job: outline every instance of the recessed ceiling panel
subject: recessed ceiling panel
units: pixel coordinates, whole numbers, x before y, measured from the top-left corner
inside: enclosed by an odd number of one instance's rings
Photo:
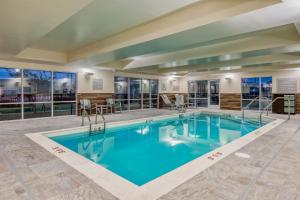
[[[102,39],[108,36],[125,30],[131,27],[135,26],[166,14],[182,7],[201,0],[125,0],[93,0],[95,1],[63,23],[41,40],[34,44],[34,48],[62,51],[68,51],[90,43],[96,40]]]
[[[0,3],[0,53],[12,54],[16,54],[18,53],[34,41],[41,38],[58,25],[64,21],[69,17],[93,1],[91,0],[1,0]]]

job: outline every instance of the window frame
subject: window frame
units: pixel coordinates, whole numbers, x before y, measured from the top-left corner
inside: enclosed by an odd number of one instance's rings
[[[18,102],[14,102],[0,103],[1,107],[3,105],[21,105],[21,116],[20,118],[12,119],[6,119],[0,121],[4,121],[19,120],[29,119],[46,118],[44,117],[38,117],[26,118],[24,117],[25,113],[25,105],[36,104],[50,104],[51,108],[51,113],[49,117],[70,116],[68,115],[55,115],[54,110],[54,104],[58,103],[68,103],[73,104],[76,106],[71,111],[71,115],[77,115],[78,110],[77,109],[78,105],[77,104],[78,82],[78,74],[77,72],[69,71],[60,71],[62,70],[54,71],[50,70],[36,69],[22,68],[22,69],[15,67],[8,67],[0,66],[0,69],[11,69],[20,70],[20,78],[21,86],[20,84],[21,92],[21,100]],[[24,73],[25,70],[40,71],[50,72],[51,73],[50,86],[50,90],[51,94],[50,97],[50,101],[38,101],[34,102],[28,101],[24,101],[24,84],[25,80]],[[75,83],[75,90],[74,92],[75,98],[74,100],[66,101],[54,101],[54,73],[63,73],[72,74],[74,75]],[[74,109],[74,113],[73,112]]]
[[[263,109],[262,104],[262,102],[268,102],[272,101],[272,97],[273,81],[273,77],[271,76],[255,76],[253,77],[242,77],[241,80],[241,109],[245,108],[251,101],[257,102],[258,100],[258,111],[261,111]],[[258,83],[259,90],[258,91],[259,93],[257,97],[253,98],[243,98],[243,79],[247,79],[250,78],[257,78],[259,80]],[[271,95],[268,97],[262,96],[262,79],[264,78],[271,78]],[[249,103],[244,106],[243,105],[243,101],[249,101]],[[255,109],[251,109],[251,107],[247,108],[250,110],[257,110],[254,108]],[[256,100],[253,100],[258,97],[260,97]],[[269,110],[272,110],[271,106]]]

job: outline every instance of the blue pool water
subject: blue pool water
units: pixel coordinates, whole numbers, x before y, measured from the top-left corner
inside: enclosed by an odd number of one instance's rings
[[[236,117],[206,114],[196,114],[183,117],[175,117],[148,123],[141,123],[112,128],[107,128],[105,135],[99,134],[91,136],[86,132],[70,135],[51,137],[51,139],[64,146],[102,166],[124,178],[139,186],[144,184],[172,170],[217,148],[243,136],[260,127],[259,123],[255,121],[242,121]]]

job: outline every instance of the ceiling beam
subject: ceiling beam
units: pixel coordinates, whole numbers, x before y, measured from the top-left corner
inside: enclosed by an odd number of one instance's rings
[[[253,65],[269,63],[275,63],[284,62],[295,61],[300,60],[300,56],[289,55],[283,54],[275,54],[273,55],[259,56],[234,60],[219,62],[212,62],[208,64],[198,65],[181,66],[179,67],[167,68],[156,70],[159,74],[167,73],[172,72],[189,71],[189,72],[206,69],[213,69],[225,67],[231,68],[230,67],[238,66]]]
[[[168,63],[176,63],[176,61],[185,61],[223,55],[257,50],[271,48],[281,47],[300,43],[300,36],[293,25],[286,25],[284,26],[270,29],[258,32],[255,32],[234,38],[225,39],[223,43],[218,41],[212,44],[190,49],[172,52],[158,55],[141,57],[141,59],[137,59],[126,66],[126,69],[131,70],[137,69],[141,70],[149,68],[150,69],[156,65],[160,65]]]
[[[249,1],[241,0],[203,0],[157,19],[112,36],[94,43],[72,51],[68,53],[69,62],[75,62],[81,60],[87,60],[91,57],[101,54],[144,42],[167,36],[179,32],[202,26],[211,23],[225,19],[229,17],[252,11],[260,8],[278,3],[280,3],[280,0],[253,0]],[[85,62],[87,64],[96,64],[90,60]]]
[[[0,25],[1,29],[0,34],[0,52],[4,52],[10,54],[15,55],[36,41],[40,39],[57,26],[74,14],[93,1],[94,0],[51,0],[47,1],[35,0],[1,0],[0,5]]]

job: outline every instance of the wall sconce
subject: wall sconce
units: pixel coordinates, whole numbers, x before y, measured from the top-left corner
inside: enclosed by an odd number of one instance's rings
[[[85,78],[88,79],[95,74],[91,72],[85,72]]]
[[[225,75],[224,79],[228,81],[230,81],[232,79],[232,75],[230,74],[226,74],[228,75]]]

